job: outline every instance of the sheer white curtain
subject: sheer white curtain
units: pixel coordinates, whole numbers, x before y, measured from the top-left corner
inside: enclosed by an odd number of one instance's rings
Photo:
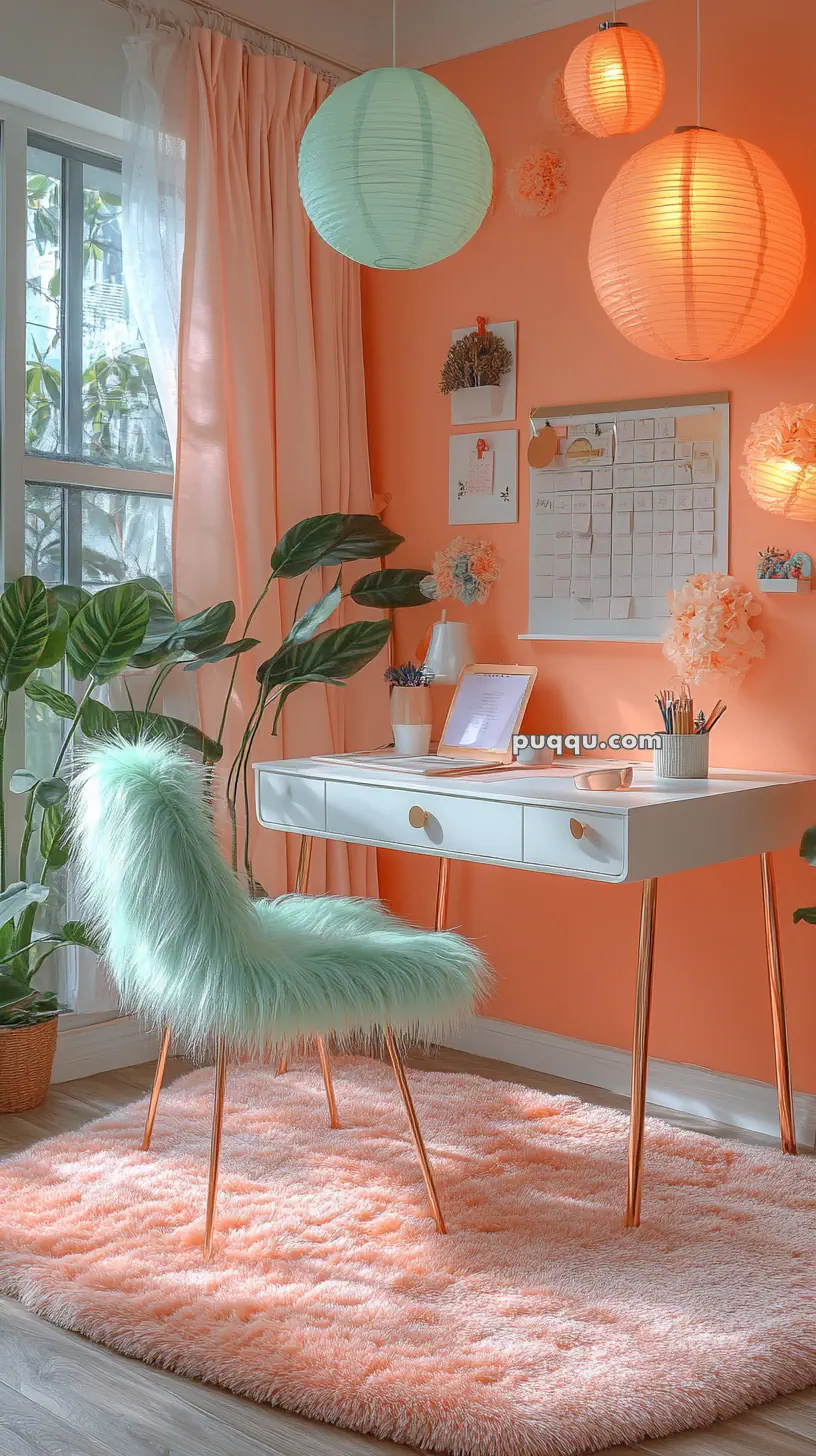
[[[147,18],[136,15],[136,33],[125,42],[126,78],[122,109],[128,128],[123,167],[123,207],[122,224],[124,273],[130,304],[147,351],[175,461],[178,418],[178,330],[185,213],[185,149],[180,126],[173,125],[176,112],[183,105],[180,50],[184,43],[183,35],[157,28]]]

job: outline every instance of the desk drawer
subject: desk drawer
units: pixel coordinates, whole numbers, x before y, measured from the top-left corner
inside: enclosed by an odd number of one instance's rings
[[[326,828],[330,838],[358,839],[449,855],[522,862],[522,806],[425,792],[421,789],[404,790],[337,782],[327,782]],[[413,827],[408,818],[412,807],[427,811],[427,817],[422,827]]]
[[[558,808],[524,806],[524,863],[617,880],[623,876],[626,862],[626,819],[624,815],[606,814],[582,810],[574,812]],[[583,827],[583,834],[577,839],[570,828],[571,822]]]
[[[323,781],[289,774],[264,771],[257,775],[257,810],[259,822],[264,826],[282,828],[298,829],[304,832],[322,832],[325,828],[325,785]]]

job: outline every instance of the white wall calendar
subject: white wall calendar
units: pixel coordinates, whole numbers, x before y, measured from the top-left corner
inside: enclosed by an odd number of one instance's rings
[[[729,394],[620,402],[531,411],[530,532],[529,625],[522,637],[555,640],[660,641],[669,615],[667,593],[682,586],[694,572],[728,571],[729,531]]]

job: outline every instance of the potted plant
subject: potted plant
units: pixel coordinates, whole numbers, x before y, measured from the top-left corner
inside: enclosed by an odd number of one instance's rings
[[[6,743],[13,696],[19,693],[65,722],[64,738],[49,775],[43,779],[23,767],[12,774],[8,788],[22,799],[21,825],[12,851],[3,797],[0,793],[0,1111],[23,1111],[40,1103],[48,1087],[55,1048],[59,1007],[56,995],[34,984],[45,961],[63,946],[98,949],[83,924],[69,920],[56,930],[36,921],[50,895],[49,879],[68,862],[71,836],[69,786],[72,769],[71,745],[76,739],[163,737],[179,743],[214,766],[220,762],[238,658],[262,645],[247,634],[261,603],[277,579],[304,578],[336,565],[336,582],[298,617],[279,648],[257,668],[258,693],[226,780],[236,871],[238,798],[247,805],[244,863],[251,890],[257,890],[249,861],[248,771],[252,749],[268,708],[275,705],[273,734],[288,695],[308,682],[343,684],[379,652],[392,631],[390,618],[353,621],[332,629],[320,630],[345,599],[373,609],[426,603],[418,584],[427,573],[410,568],[376,569],[342,589],[343,564],[388,555],[404,539],[386,529],[376,516],[333,513],[303,520],[284,535],[272,554],[270,575],[237,640],[227,641],[235,620],[235,605],[227,600],[178,621],[171,601],[158,582],[145,578],[90,593],[72,586],[47,587],[38,577],[24,576],[11,583],[0,599],[0,783],[6,784]],[[218,731],[210,738],[194,725],[155,711],[163,681],[177,667],[193,671],[234,659]],[[127,681],[135,668],[153,672],[143,710],[135,708]],[[76,688],[76,698],[36,674],[64,663]],[[99,698],[114,679],[119,679],[129,708],[116,710]]]
[[[433,675],[425,667],[417,667],[412,661],[398,666],[390,666],[385,673],[385,679],[391,685],[390,702],[390,719],[394,736],[395,749],[398,754],[417,755],[427,754],[430,744],[432,721],[432,702],[429,684]]]
[[[501,414],[503,401],[502,380],[512,367],[512,353],[501,337],[487,329],[485,317],[478,317],[477,328],[452,343],[443,366],[440,382],[441,393],[448,395],[455,394],[459,404],[459,421],[478,421],[497,417]]]

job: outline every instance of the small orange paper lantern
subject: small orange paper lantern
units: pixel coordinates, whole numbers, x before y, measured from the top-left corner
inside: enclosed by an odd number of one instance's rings
[[[700,127],[685,127],[642,148],[623,166],[599,204],[590,236],[589,267],[598,299],[616,327],[633,343],[652,355],[684,361],[722,360],[746,352],[769,334],[789,308],[803,273],[806,249],[804,227],[798,203],[786,179],[769,155],[753,144]]]
[[[762,414],[752,426],[744,447],[745,464],[740,469],[751,497],[763,509],[796,520],[816,520],[816,415],[813,404],[793,405],[783,404]]]
[[[646,35],[622,22],[602,22],[598,32],[581,41],[569,57],[564,74],[564,93],[571,113],[583,128],[594,136],[601,137],[632,133],[648,125],[659,111],[665,93],[665,75],[661,56],[654,42]]]

